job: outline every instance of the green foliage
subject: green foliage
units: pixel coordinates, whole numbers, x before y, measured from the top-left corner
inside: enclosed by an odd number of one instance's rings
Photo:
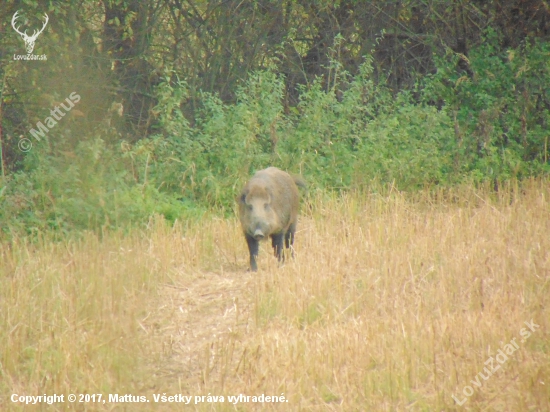
[[[162,133],[157,134],[144,144],[151,147],[150,176],[160,187],[182,199],[202,204],[209,208],[231,208],[237,188],[253,170],[262,168],[273,160],[272,143],[280,126],[277,120],[283,118],[281,100],[282,102],[283,82],[270,72],[254,74],[244,87],[237,91],[239,99],[235,105],[224,105],[219,98],[206,92],[203,96],[203,106],[197,116],[195,128],[190,128],[180,109],[182,101],[186,98],[186,83],[179,81],[172,85],[168,78],[159,87],[159,103],[155,110],[162,114],[159,123]]]
[[[151,176],[159,186],[178,192],[178,196],[201,203],[206,207],[231,208],[235,194],[247,178],[256,170],[272,165],[306,176],[312,187],[343,190],[353,187],[366,187],[373,178],[383,182],[391,182],[404,189],[444,182],[452,171],[451,158],[453,145],[451,121],[446,113],[429,106],[415,104],[409,94],[403,93],[395,100],[383,85],[375,85],[372,80],[372,59],[368,57],[355,78],[342,71],[333,77],[335,86],[326,91],[321,78],[301,90],[299,105],[285,115],[283,104],[283,79],[268,71],[254,73],[244,86],[237,90],[238,101],[233,105],[225,105],[215,96],[206,93],[194,127],[190,128],[179,109],[186,98],[186,83],[177,81],[173,85],[168,79],[159,87],[160,99],[156,110],[162,114],[160,123],[163,133],[152,138],[154,164],[150,165]]]
[[[446,109],[456,116],[456,139],[459,145],[458,155],[462,174],[471,176],[475,180],[520,178],[549,171],[548,131],[550,116],[550,90],[547,83],[550,73],[550,44],[534,40],[517,49],[501,50],[498,46],[500,42],[496,31],[488,30],[485,40],[479,47],[471,51],[468,62],[473,77],[455,71],[459,56],[449,53],[445,57],[436,61],[438,70],[436,74],[427,79],[423,95],[424,100],[443,101]]]
[[[189,215],[188,206],[161,192],[155,187],[133,175],[131,171],[136,169],[136,162],[140,158],[134,153],[124,153],[106,145],[100,137],[91,140],[79,142],[71,152],[55,149],[55,145],[39,144],[25,157],[25,169],[14,174],[5,179],[0,200],[0,219],[4,233],[19,233],[36,234],[48,230],[53,230],[65,233],[75,230],[123,227],[136,222],[145,222],[152,214],[161,214],[171,221],[182,215]],[[51,142],[62,136],[51,136]]]
[[[550,100],[546,79],[550,78],[550,45],[534,41],[516,49],[501,51],[497,34],[489,31],[485,42],[469,54],[468,65],[471,75],[456,69],[460,57],[452,53],[435,60],[438,70],[418,84],[414,94],[405,91],[395,94],[383,83],[373,81],[373,59],[368,55],[353,77],[336,62],[331,63],[330,78],[321,77],[301,87],[298,105],[290,108],[285,100],[285,79],[269,70],[250,73],[247,81],[235,91],[236,103],[226,104],[215,94],[202,93],[200,106],[194,119],[188,119],[182,111],[190,95],[188,84],[170,72],[157,87],[154,134],[133,144],[123,141],[110,128],[93,130],[79,140],[63,138],[71,133],[69,122],[59,124],[46,141],[40,142],[24,157],[22,169],[4,178],[0,192],[0,219],[4,232],[23,231],[30,233],[53,229],[64,233],[75,229],[115,227],[146,221],[151,214],[160,214],[171,220],[199,215],[205,210],[232,213],[235,196],[248,177],[255,171],[272,165],[304,176],[311,189],[329,190],[368,189],[388,185],[403,190],[453,184],[465,180],[477,182],[496,181],[542,174],[549,171],[548,128]]]
[[[368,124],[365,133],[367,138],[363,140],[360,150],[361,162],[356,166],[358,180],[366,186],[371,179],[386,184],[392,182],[399,188],[405,190],[440,184],[450,184],[456,178],[453,174],[452,157],[455,147],[452,131],[452,124],[446,111],[437,109],[431,106],[413,104],[408,94],[401,94],[395,102],[394,110],[380,114],[376,119]]]
[[[371,79],[372,60],[368,57],[357,75],[350,81],[340,78],[340,86],[343,90],[339,99],[335,93],[321,91],[320,82],[315,82],[310,89],[303,92],[299,108],[301,112],[292,117],[292,123],[297,125],[286,143],[285,152],[293,157],[285,165],[287,169],[298,163],[302,172],[319,186],[325,188],[347,189],[351,187],[368,188],[372,180],[384,183],[393,183],[402,189],[410,189],[434,183],[444,182],[449,176],[453,143],[451,134],[452,128],[447,114],[432,107],[414,102],[408,93],[402,92],[395,100],[384,85],[374,85]]]

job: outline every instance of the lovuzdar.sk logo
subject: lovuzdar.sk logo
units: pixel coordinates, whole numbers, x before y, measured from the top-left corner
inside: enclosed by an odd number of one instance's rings
[[[36,55],[32,53],[34,49],[36,40],[39,35],[43,32],[46,27],[49,20],[48,16],[45,12],[43,25],[41,29],[35,29],[32,35],[27,35],[27,28],[22,33],[17,25],[17,20],[19,16],[19,11],[16,11],[12,18],[11,24],[13,28],[22,38],[25,43],[27,54],[25,55],[18,55],[14,54],[14,60],[47,60],[46,54],[40,55]]]

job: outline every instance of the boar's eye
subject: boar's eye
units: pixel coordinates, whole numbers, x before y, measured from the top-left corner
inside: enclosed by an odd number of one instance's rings
[[[253,209],[253,205],[251,204],[246,204],[246,206],[248,210],[252,210]]]
[[[243,193],[240,198],[241,203],[245,203],[245,201],[246,195]]]
[[[269,210],[269,206],[270,207],[268,203],[265,203],[264,205],[264,209],[267,210]]]

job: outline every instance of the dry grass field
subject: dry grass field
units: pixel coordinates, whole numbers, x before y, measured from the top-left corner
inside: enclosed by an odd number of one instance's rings
[[[532,181],[500,188],[499,193],[469,188],[409,195],[389,191],[383,195],[313,196],[302,208],[296,242],[296,258],[279,269],[266,242],[261,247],[258,273],[249,273],[246,246],[237,221],[210,217],[169,227],[161,220],[151,220],[148,228],[127,234],[105,233],[101,239],[91,233],[74,240],[29,242],[22,240],[0,245],[0,410],[64,410],[339,411],[550,411],[550,182]],[[11,396],[54,394],[65,394],[65,403],[31,406],[12,402]],[[230,402],[228,396],[284,396],[284,403]],[[150,403],[109,403],[108,394],[146,396]],[[108,402],[68,403],[67,394],[100,394]],[[192,395],[191,403],[155,402],[154,395]],[[208,396],[224,396],[224,402],[208,402]]]

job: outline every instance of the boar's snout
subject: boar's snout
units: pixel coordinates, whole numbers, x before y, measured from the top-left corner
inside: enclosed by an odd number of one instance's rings
[[[257,240],[259,241],[263,239],[264,239],[265,235],[263,231],[259,228],[255,230],[254,235],[253,237]]]

